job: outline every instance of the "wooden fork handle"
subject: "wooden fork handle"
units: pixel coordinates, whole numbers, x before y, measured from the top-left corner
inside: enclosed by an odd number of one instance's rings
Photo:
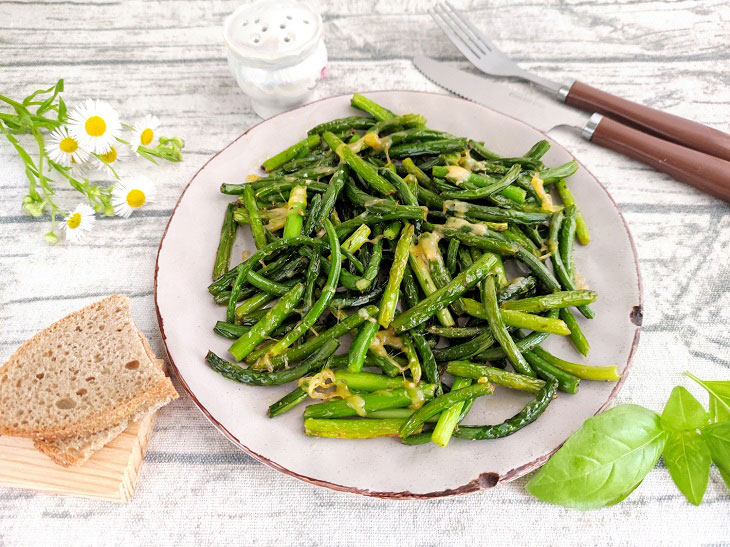
[[[725,160],[730,160],[730,135],[717,130],[689,120],[620,98],[580,82],[576,80],[570,88],[565,99],[566,104],[588,112],[598,112],[633,126],[641,128],[665,139]]]
[[[730,203],[730,162],[653,136],[606,117],[602,117],[595,127],[590,141],[618,152],[642,162],[679,180]]]

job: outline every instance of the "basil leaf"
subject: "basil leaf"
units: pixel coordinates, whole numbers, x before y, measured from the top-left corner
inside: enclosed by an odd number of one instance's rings
[[[678,386],[673,389],[661,415],[662,424],[665,428],[678,431],[689,430],[695,430],[700,428],[707,424],[709,417],[708,413],[695,397],[685,388]]]
[[[724,422],[707,426],[702,431],[702,435],[708,445],[711,455],[712,460],[718,468],[728,488],[730,488],[730,422]]]
[[[727,471],[720,468],[718,468],[723,479],[727,487],[730,488],[730,471]]]
[[[694,431],[685,431],[672,433],[666,443],[663,454],[665,464],[673,480],[679,489],[693,505],[700,505],[702,501],[707,485],[711,463],[710,449],[700,434]]]
[[[636,488],[655,465],[663,450],[667,435],[661,425],[661,418],[654,412],[638,405],[626,404],[616,407],[587,421],[539,471],[526,485],[527,491],[542,501],[579,509],[595,509],[620,502]]]
[[[707,390],[710,395],[709,407],[710,413],[710,419],[714,422],[730,421],[730,381],[704,381],[687,372],[685,374]]]
[[[714,422],[725,422],[730,421],[730,411],[724,406],[720,403],[716,397],[710,397],[710,403],[708,407],[710,411],[710,420]]]

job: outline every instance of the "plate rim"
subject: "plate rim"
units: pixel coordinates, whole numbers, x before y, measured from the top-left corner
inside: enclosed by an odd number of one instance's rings
[[[474,479],[459,487],[424,493],[378,491],[343,485],[297,473],[250,449],[217,420],[199,400],[181,374],[170,354],[158,300],[158,279],[160,255],[172,220],[189,187],[206,167],[223,152],[260,125],[278,117],[294,112],[310,105],[328,100],[349,97],[351,92],[321,98],[291,110],[283,112],[254,124],[209,158],[195,173],[185,185],[171,213],[160,240],[155,261],[153,291],[155,311],[162,341],[169,362],[178,380],[196,406],[211,423],[217,429],[242,451],[271,468],[307,483],[337,491],[384,499],[408,500],[441,498],[469,494],[493,488],[499,484],[512,481],[539,467],[547,461],[563,444],[532,460],[501,475],[491,471],[482,472]],[[599,414],[611,405],[623,386],[631,369],[640,338],[644,304],[643,285],[636,246],[627,221],[610,193],[600,180],[577,159],[570,150],[558,143],[598,184],[610,201],[624,226],[630,244],[636,276],[639,300],[630,313],[631,322],[635,327],[632,344],[620,379],[613,388],[605,402],[593,415]],[[413,90],[392,90],[371,90],[366,93],[414,93],[447,97],[464,102],[508,118],[531,129],[548,138],[546,133],[523,121],[482,104],[452,94]]]

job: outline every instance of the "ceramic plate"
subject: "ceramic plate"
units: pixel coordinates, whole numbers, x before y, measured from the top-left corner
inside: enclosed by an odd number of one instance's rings
[[[218,193],[221,182],[244,182],[246,174],[257,173],[262,161],[302,138],[310,127],[327,120],[357,114],[349,105],[349,95],[322,100],[269,119],[252,128],[211,159],[192,179],[183,193],[170,220],[160,246],[156,269],[155,296],[160,328],[171,363],[185,389],[211,422],[247,453],[274,468],[311,483],[339,490],[387,498],[424,498],[469,493],[515,479],[542,464],[585,420],[609,405],[622,383],[583,382],[577,395],[560,394],[539,420],[512,436],[500,440],[480,441],[453,440],[446,449],[434,445],[406,446],[391,438],[362,441],[348,441],[305,437],[300,407],[274,420],[266,417],[266,407],[290,390],[291,386],[275,388],[249,387],[223,378],[205,365],[204,356],[209,349],[225,357],[229,343],[212,332],[213,323],[224,317],[224,308],[215,305],[207,291],[224,210],[231,198]],[[577,270],[600,295],[594,307],[597,317],[582,324],[592,347],[585,361],[562,337],[552,336],[545,345],[551,351],[570,360],[592,364],[617,364],[625,376],[638,341],[642,297],[636,256],[629,231],[617,207],[602,185],[583,166],[569,181],[591,230],[592,242],[588,247],[576,247]],[[518,156],[540,139],[548,138],[552,146],[543,162],[552,167],[573,159],[567,150],[530,126],[482,106],[450,96],[400,91],[368,93],[369,97],[398,113],[422,113],[433,128],[486,141],[487,147],[506,156]],[[498,387],[493,396],[478,400],[465,423],[474,424],[498,423],[517,412],[531,396]],[[241,229],[233,256],[239,256],[243,249],[254,249],[248,228]]]

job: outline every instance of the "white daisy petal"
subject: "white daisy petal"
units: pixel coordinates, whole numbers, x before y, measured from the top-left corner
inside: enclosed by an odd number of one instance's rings
[[[140,146],[148,146],[152,144],[157,135],[157,129],[159,128],[160,122],[156,116],[151,115],[147,115],[139,119],[133,124],[133,129],[130,140],[130,147],[136,154]]]
[[[122,179],[115,185],[112,191],[112,203],[116,215],[126,218],[130,217],[133,212],[140,207],[154,200],[155,194],[155,187],[151,180],[143,176]]]
[[[50,133],[46,146],[46,152],[50,160],[64,167],[68,167],[74,164],[79,165],[84,163],[88,160],[89,156],[88,152],[81,148],[78,141],[71,135],[67,126],[63,126]]]
[[[70,174],[77,179],[81,179],[88,178],[94,169],[94,165],[95,157],[89,154],[84,162],[77,162],[74,160],[71,161],[71,167]]]
[[[121,125],[117,112],[105,101],[89,99],[74,109],[69,116],[69,127],[71,135],[76,138],[81,147],[96,154],[103,154],[109,151],[112,145],[116,143],[116,138],[121,134]]]
[[[70,242],[74,243],[83,240],[86,234],[93,229],[94,224],[96,220],[94,211],[88,204],[80,203],[64,220],[63,229],[64,227],[66,239]]]
[[[115,172],[121,162],[125,160],[129,157],[129,153],[127,149],[118,143],[111,146],[108,152],[104,154],[97,154],[93,159],[93,166],[103,171],[112,176],[116,176]]]

